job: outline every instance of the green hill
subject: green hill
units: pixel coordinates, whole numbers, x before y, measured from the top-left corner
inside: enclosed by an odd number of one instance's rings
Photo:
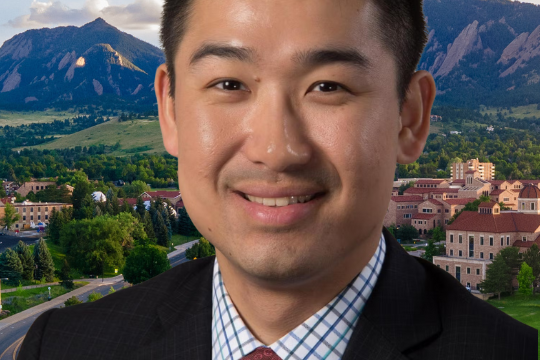
[[[54,149],[73,148],[77,146],[105,145],[114,146],[118,141],[121,147],[111,155],[122,156],[138,153],[162,153],[166,151],[163,142],[159,122],[155,116],[148,119],[137,119],[120,122],[116,119],[92,127],[73,134],[67,135],[48,143],[30,147],[27,148],[40,150],[47,149],[51,150]],[[24,148],[18,148],[14,150],[21,150]]]

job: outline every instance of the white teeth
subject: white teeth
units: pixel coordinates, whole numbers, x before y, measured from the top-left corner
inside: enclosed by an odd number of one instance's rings
[[[249,195],[245,194],[248,200],[262,204],[266,206],[274,206],[279,207],[286,206],[291,204],[304,203],[312,199],[315,195],[301,196],[295,196],[276,198],[266,198],[256,197]]]

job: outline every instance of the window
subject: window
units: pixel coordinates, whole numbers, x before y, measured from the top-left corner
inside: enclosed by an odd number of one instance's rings
[[[508,235],[506,238],[506,245],[510,245],[509,244],[510,237]]]
[[[37,209],[38,213],[39,212],[41,211],[39,206]]]
[[[448,219],[446,219],[445,222],[445,224],[448,224]]]
[[[38,215],[38,220],[41,220],[41,215]]]
[[[474,257],[474,237],[475,236],[471,235],[469,237],[469,257],[472,258]]]
[[[23,216],[23,221],[26,221],[26,216]]]
[[[48,207],[45,207],[45,211],[48,211]]]
[[[476,271],[476,275],[480,275],[480,269],[477,268]]]
[[[417,208],[417,205],[414,205],[414,208]]]
[[[34,212],[34,208],[32,206],[30,209],[30,212]]]
[[[447,265],[446,264],[445,269],[448,273],[449,269],[449,266]]]
[[[489,239],[490,241],[490,246],[493,246],[493,238],[491,235]]]
[[[457,256],[462,257],[462,250],[459,250],[459,254],[458,252],[459,255]]]
[[[417,224],[417,221],[415,219],[414,224]]]
[[[397,207],[398,210],[402,208],[401,207],[399,204]]]
[[[467,267],[466,272],[467,270],[467,274],[468,274],[472,273],[470,271],[470,267]]]
[[[23,208],[23,213],[26,213],[26,208]]]
[[[504,244],[504,238],[505,237],[501,236],[500,241],[500,245],[503,246]]]
[[[503,202],[508,202],[509,200],[509,198],[503,198]]]
[[[449,209],[445,209],[445,213],[449,213]]]
[[[480,245],[484,245],[484,236],[480,236]]]
[[[531,203],[531,210],[535,210],[534,203]]]
[[[525,236],[523,236],[522,241],[527,241],[527,237]]]
[[[453,249],[451,249],[450,252],[450,256],[453,256]]]
[[[438,213],[441,213],[441,209],[438,209]]]
[[[521,209],[524,210],[525,210],[525,204],[523,201],[521,204]]]
[[[490,260],[493,260],[493,253],[490,253]]]
[[[30,217],[30,220],[34,220],[34,218],[32,214]]]
[[[483,259],[483,252],[480,252],[480,258]]]
[[[459,241],[457,242],[462,243],[462,234],[459,234],[458,239],[459,237]]]
[[[404,216],[402,217],[407,218],[411,218],[412,216],[412,214],[404,214]]]
[[[466,286],[470,288],[470,282],[465,283],[468,285]]]
[[[450,243],[453,243],[454,235],[452,234],[450,234]]]
[[[45,215],[45,219],[47,220],[48,219],[48,215]]]
[[[423,211],[423,213],[432,213],[432,209],[426,208],[422,209]]]

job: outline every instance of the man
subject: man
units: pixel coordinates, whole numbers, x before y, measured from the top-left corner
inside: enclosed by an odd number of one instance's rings
[[[436,91],[433,77],[425,71],[414,72],[427,37],[420,0],[165,0],[161,35],[168,63],[157,70],[155,85],[164,144],[168,152],[178,158],[178,175],[184,203],[196,227],[216,248],[216,256],[189,262],[137,286],[112,294],[97,302],[44,313],[31,328],[23,344],[19,359],[488,359],[534,359],[537,352],[537,331],[520,323],[472,295],[450,275],[426,261],[409,256],[382,225],[390,197],[396,161],[403,164],[414,162],[422,153],[429,131],[429,118]]]

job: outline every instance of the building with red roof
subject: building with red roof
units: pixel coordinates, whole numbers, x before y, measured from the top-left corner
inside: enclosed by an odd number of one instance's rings
[[[392,196],[389,202],[387,212],[383,221],[383,225],[387,227],[393,224],[398,228],[404,224],[411,225],[411,220],[412,216],[418,212],[418,205],[424,201],[423,196],[413,195],[400,195],[396,196]]]
[[[433,263],[449,272],[464,285],[470,285],[472,289],[477,289],[479,283],[485,279],[485,274],[487,267],[501,249],[510,246],[517,246],[520,252],[524,252],[534,243],[540,243],[540,188],[530,183],[523,186],[518,196],[519,211],[501,211],[500,206],[496,201],[484,202],[478,206],[478,211],[465,211],[460,214],[453,223],[446,226],[446,255],[433,257]]]

